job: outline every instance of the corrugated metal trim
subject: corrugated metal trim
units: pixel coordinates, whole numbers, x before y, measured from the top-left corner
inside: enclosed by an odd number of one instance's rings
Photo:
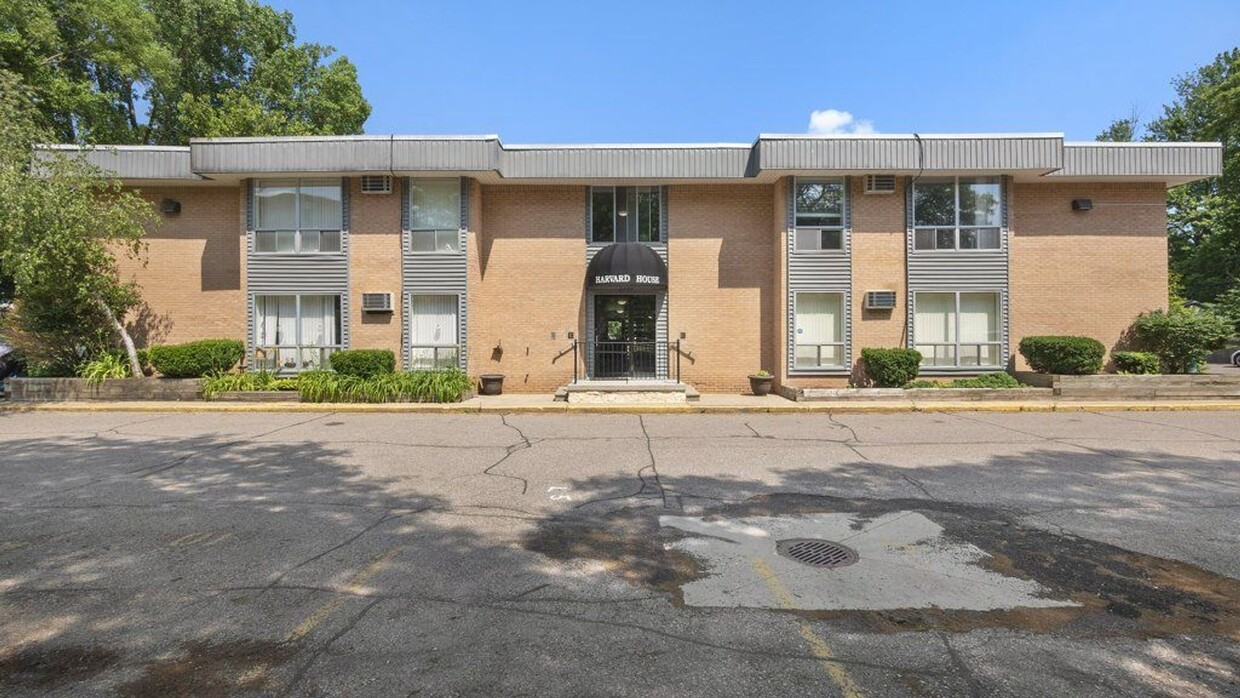
[[[765,137],[759,140],[759,167],[764,170],[895,171],[938,170],[1027,171],[1046,172],[1062,167],[1062,137],[1056,135],[1031,135],[990,138],[952,138],[924,136],[919,140],[905,136],[849,138]]]
[[[191,148],[182,146],[85,146],[53,144],[36,146],[32,156],[35,171],[40,172],[40,165],[58,157],[78,158],[116,178],[134,180],[178,180],[197,181],[203,179],[191,169]]]
[[[603,149],[599,148],[566,146],[562,147],[503,149],[499,171],[505,179],[540,178],[570,178],[673,179],[680,178],[739,179],[745,177],[750,151],[748,146],[619,147]]]
[[[1072,143],[1064,145],[1064,160],[1062,169],[1049,175],[1053,177],[1104,177],[1108,176],[1125,177],[1208,177],[1220,175],[1222,170],[1222,144],[1136,143],[1109,144],[1087,143]]]
[[[786,351],[787,372],[791,376],[850,374],[852,363],[852,320],[851,297],[852,278],[851,237],[852,230],[851,221],[852,195],[850,178],[842,177],[844,192],[843,217],[843,250],[835,253],[829,252],[799,253],[795,251],[795,196],[798,178],[787,178],[785,205],[785,223]],[[840,368],[826,369],[822,368],[804,369],[795,367],[795,304],[796,294],[803,292],[839,293],[843,295],[843,325],[844,361]]]

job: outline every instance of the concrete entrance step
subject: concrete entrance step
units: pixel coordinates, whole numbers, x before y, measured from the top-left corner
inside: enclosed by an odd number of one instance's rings
[[[646,404],[695,402],[700,399],[700,392],[692,386],[684,383],[667,381],[625,381],[595,380],[569,384],[556,389],[555,400],[573,403],[595,403],[600,404],[641,403]]]

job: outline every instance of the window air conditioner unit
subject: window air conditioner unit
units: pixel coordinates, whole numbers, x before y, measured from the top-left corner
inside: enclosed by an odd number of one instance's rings
[[[893,174],[866,174],[864,194],[891,194],[895,192],[896,188],[896,176]]]
[[[390,194],[392,190],[392,178],[388,175],[362,175],[360,179],[360,189],[363,194]]]
[[[896,306],[896,291],[882,290],[880,291],[867,291],[865,297],[865,308],[873,310],[893,310]]]
[[[393,312],[392,303],[392,293],[362,293],[362,309],[364,313],[389,313]]]

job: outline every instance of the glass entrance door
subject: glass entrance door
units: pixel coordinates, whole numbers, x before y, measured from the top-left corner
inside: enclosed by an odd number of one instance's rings
[[[595,295],[594,300],[593,378],[657,378],[657,346],[656,342],[657,304],[655,294],[637,295]]]

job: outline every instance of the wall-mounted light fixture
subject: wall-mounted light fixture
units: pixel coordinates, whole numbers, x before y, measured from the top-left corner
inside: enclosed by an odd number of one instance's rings
[[[161,212],[166,215],[178,215],[181,211],[181,203],[174,199],[166,198],[161,201]]]
[[[1072,210],[1077,211],[1091,211],[1093,206],[1091,199],[1075,199],[1071,201]]]

